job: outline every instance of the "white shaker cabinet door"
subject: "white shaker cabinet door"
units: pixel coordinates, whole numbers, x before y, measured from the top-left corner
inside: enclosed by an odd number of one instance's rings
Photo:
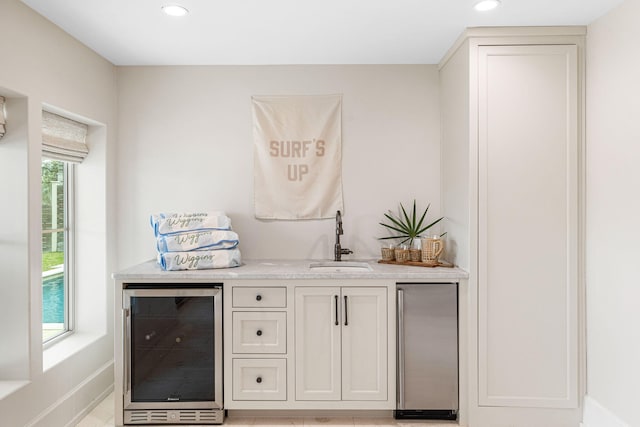
[[[340,305],[340,287],[300,287],[295,289],[295,366],[296,400],[341,400],[341,377],[340,324],[341,320]]]
[[[342,288],[342,310],[343,314],[342,325],[342,400],[387,400],[387,288]]]
[[[519,46],[480,46],[478,52],[478,281],[478,337],[479,405],[484,406],[505,406],[570,408],[577,406],[578,346],[578,139],[578,99],[579,95],[577,49],[575,45],[525,45]]]

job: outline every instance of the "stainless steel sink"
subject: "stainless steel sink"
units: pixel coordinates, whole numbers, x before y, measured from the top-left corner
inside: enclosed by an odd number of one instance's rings
[[[323,262],[314,262],[309,265],[309,269],[314,272],[326,272],[349,273],[363,272],[372,271],[371,267],[368,263],[364,262],[342,261],[325,261]]]

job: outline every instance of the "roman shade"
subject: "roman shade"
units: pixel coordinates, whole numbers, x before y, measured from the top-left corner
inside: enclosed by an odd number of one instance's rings
[[[44,157],[71,162],[80,163],[85,159],[89,152],[86,142],[86,137],[88,129],[87,125],[43,110],[42,117],[43,121],[42,130],[42,155]]]
[[[5,98],[1,96],[0,97],[0,139],[3,137],[6,131],[5,125],[6,121],[5,120],[5,114],[4,110]]]

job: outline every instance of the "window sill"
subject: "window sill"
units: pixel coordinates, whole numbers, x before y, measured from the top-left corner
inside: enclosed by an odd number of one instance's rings
[[[30,381],[22,380],[8,380],[4,381],[0,381],[0,400],[1,400],[22,388],[30,383]]]
[[[45,372],[74,354],[80,351],[93,343],[105,335],[101,333],[81,332],[75,332],[53,344],[43,351],[43,371]]]

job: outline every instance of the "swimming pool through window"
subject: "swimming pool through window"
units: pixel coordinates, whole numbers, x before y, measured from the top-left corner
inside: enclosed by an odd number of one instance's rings
[[[43,341],[47,342],[71,330],[71,285],[70,264],[72,259],[71,230],[72,178],[73,164],[59,160],[43,158],[42,163],[42,319]]]

